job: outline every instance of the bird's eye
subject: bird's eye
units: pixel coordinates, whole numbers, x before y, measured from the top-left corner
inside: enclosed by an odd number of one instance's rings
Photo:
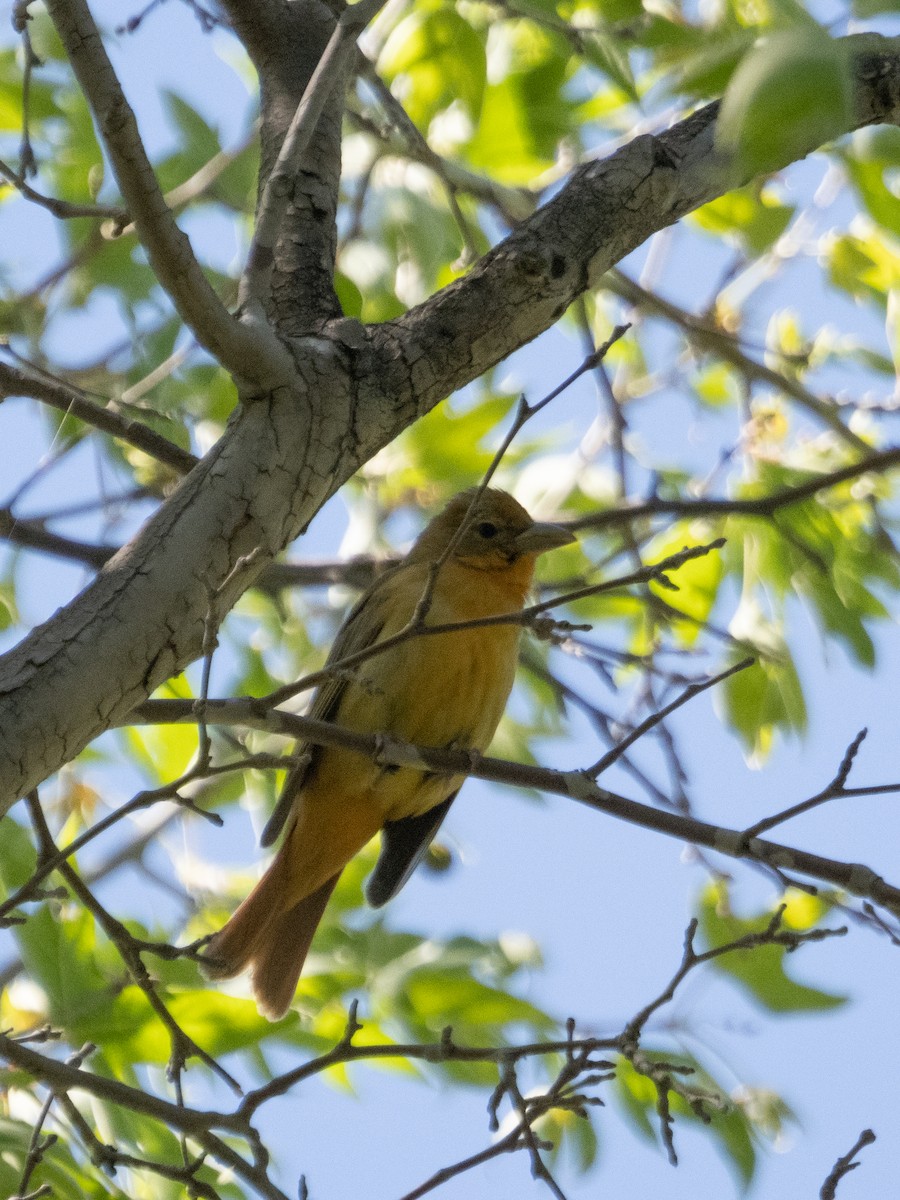
[[[495,537],[498,531],[496,525],[491,522],[486,521],[479,524],[477,528],[479,533],[482,537],[487,539]]]

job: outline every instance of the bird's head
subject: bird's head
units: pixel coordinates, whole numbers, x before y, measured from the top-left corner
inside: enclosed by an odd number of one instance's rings
[[[451,555],[453,559],[483,570],[504,569],[526,556],[532,559],[545,551],[568,544],[576,540],[573,534],[559,525],[534,521],[522,505],[506,492],[490,488],[484,491],[471,508],[476,489],[467,490],[455,496],[441,513],[430,522],[409,552],[408,561],[436,561],[462,528]]]

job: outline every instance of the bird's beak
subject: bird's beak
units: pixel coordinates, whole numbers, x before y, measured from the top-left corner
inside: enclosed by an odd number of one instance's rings
[[[570,531],[557,524],[539,522],[535,522],[515,537],[516,549],[523,553],[537,554],[575,542],[577,538]]]

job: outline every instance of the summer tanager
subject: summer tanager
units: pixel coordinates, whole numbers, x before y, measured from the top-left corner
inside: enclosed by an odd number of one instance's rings
[[[493,737],[513,684],[521,627],[515,623],[473,627],[431,635],[414,635],[342,672],[340,661],[405,629],[422,597],[434,566],[463,524],[463,530],[436,576],[425,624],[465,622],[522,610],[538,554],[575,540],[569,532],[557,525],[535,522],[516,500],[500,490],[486,489],[469,512],[474,492],[461,493],[428,525],[403,560],[374,583],[358,601],[339,632],[327,662],[339,668],[316,692],[309,714],[357,732],[382,733],[425,747],[485,750]],[[463,777],[379,764],[358,751],[332,746],[307,748],[308,759],[289,775],[278,805],[262,836],[263,845],[271,844],[286,824],[286,837],[264,876],[207,948],[209,976],[224,979],[250,967],[253,992],[261,1012],[272,1020],[282,1017],[290,1005],[309,946],[343,867],[381,829],[381,855],[365,889],[369,902],[378,907],[399,891],[425,852],[462,783]]]

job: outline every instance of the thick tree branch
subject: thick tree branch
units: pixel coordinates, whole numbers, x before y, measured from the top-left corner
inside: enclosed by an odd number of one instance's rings
[[[283,348],[265,327],[244,325],[227,312],[200,268],[186,235],[179,230],[167,205],[141,141],[134,115],[126,100],[85,0],[49,0],[48,9],[100,130],[127,207],[134,220],[156,276],[198,341],[239,379],[271,386],[290,376],[289,362]]]
[[[718,150],[715,139],[718,104],[711,104],[657,135],[641,135],[608,158],[580,167],[556,196],[489,253],[468,274],[410,312],[373,332],[372,339],[391,374],[399,410],[420,416],[452,390],[470,382],[552,325],[584,290],[599,283],[612,267],[654,233],[750,178],[736,175],[733,162]],[[900,124],[900,47],[897,40],[872,36],[861,46],[851,39],[856,88],[853,128],[876,123]]]
[[[314,89],[310,84],[335,29],[335,15],[330,6],[317,0],[288,4],[275,0],[260,6],[232,0],[225,6],[259,73],[261,98],[260,144],[261,158],[257,207],[260,215],[271,209],[270,200],[276,199],[282,218],[273,222],[264,217],[265,230],[255,238],[252,288],[245,283],[242,294],[261,303],[270,321],[282,333],[299,337],[342,313],[334,286],[342,123],[346,72],[327,74]],[[304,121],[305,154],[284,148],[293,122],[304,119],[299,110],[307,93],[315,92],[320,109],[316,121]],[[270,190],[268,181],[279,162],[278,183]]]
[[[274,166],[266,181],[257,209],[257,222],[239,292],[240,305],[263,304],[269,293],[276,246],[292,191],[292,182],[330,97],[339,89],[342,96],[350,65],[355,59],[355,40],[371,19],[383,6],[386,0],[360,0],[343,12],[311,77],[285,136]]]

